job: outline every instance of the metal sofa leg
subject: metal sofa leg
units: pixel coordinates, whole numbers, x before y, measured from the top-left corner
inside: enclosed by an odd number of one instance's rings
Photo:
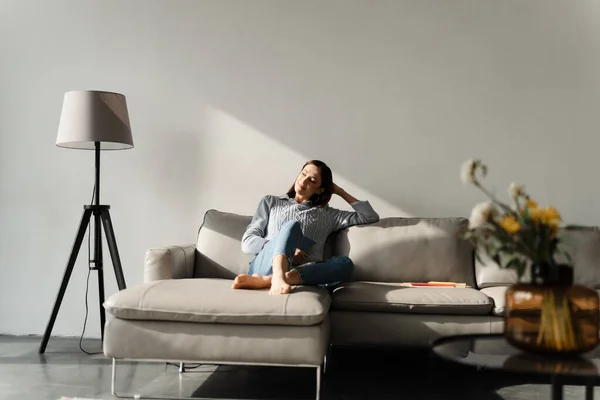
[[[116,397],[117,396],[115,387],[116,375],[116,360],[114,357],[112,360],[112,366],[111,385],[111,394]]]
[[[322,367],[320,366],[319,365],[316,369],[317,376],[316,377],[316,400],[319,400],[320,398],[321,387],[321,383]]]
[[[331,358],[332,348],[332,344],[329,344],[327,351],[324,357],[323,366],[323,374],[326,375],[328,371],[329,363]]]

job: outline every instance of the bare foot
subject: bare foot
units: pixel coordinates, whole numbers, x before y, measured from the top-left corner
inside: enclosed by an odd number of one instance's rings
[[[286,294],[290,292],[290,285],[287,283],[285,278],[288,271],[289,263],[286,257],[282,255],[275,255],[272,260],[273,272],[269,294],[272,295]]]
[[[271,287],[269,293],[271,295],[273,295],[286,294],[290,292],[290,285],[286,282],[284,278],[278,275],[274,275],[271,281]]]
[[[261,289],[268,288],[271,284],[271,276],[262,276],[257,274],[253,274],[252,276],[245,274],[242,275],[238,275],[234,280],[232,287],[234,289]]]

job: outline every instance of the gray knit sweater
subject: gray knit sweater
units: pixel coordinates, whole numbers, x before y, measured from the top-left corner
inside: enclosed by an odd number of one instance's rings
[[[244,233],[241,246],[244,253],[251,253],[258,254],[267,242],[276,235],[283,224],[293,220],[300,223],[303,234],[317,243],[307,251],[307,256],[302,262],[318,262],[323,260],[323,251],[327,237],[333,232],[350,226],[377,222],[380,218],[368,201],[358,201],[351,204],[354,211],[343,211],[329,206],[321,207],[313,207],[309,201],[300,203],[286,195],[279,196],[268,195],[262,198],[251,222]]]

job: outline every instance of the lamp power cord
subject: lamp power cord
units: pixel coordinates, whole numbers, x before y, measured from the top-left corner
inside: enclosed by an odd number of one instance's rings
[[[92,219],[91,218],[88,224],[88,230],[87,234],[88,238],[88,270],[86,282],[85,301],[85,315],[82,332],[80,338],[79,343],[79,347],[81,351],[89,355],[93,355],[102,354],[102,352],[91,353],[87,351],[83,348],[82,343],[86,328],[89,310],[88,303],[89,280],[92,269],[92,263],[93,261],[91,257],[91,232],[90,228]],[[89,206],[93,205],[93,200],[95,195],[96,187],[95,183],[92,194],[92,199]]]

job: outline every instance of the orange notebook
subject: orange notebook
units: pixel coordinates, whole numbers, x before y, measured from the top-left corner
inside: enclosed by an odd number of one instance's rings
[[[408,285],[406,286],[421,287],[450,287],[463,288],[467,287],[466,283],[449,282],[435,281],[431,281],[427,282],[411,282],[405,283]]]

